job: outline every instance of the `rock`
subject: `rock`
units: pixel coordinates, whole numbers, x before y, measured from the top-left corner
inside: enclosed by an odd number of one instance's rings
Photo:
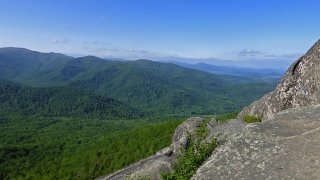
[[[217,148],[210,158],[198,169],[192,179],[258,179],[320,179],[320,155],[319,151],[320,147],[320,105],[294,109],[290,109],[279,113],[261,123],[249,124],[245,127],[239,135],[231,138],[224,144]]]
[[[157,152],[156,155],[163,155],[170,156],[173,152],[173,150],[169,147],[167,147]]]
[[[198,117],[193,117],[186,120],[186,121],[177,127],[174,133],[171,146],[170,147],[173,151],[173,155],[178,155],[181,149],[181,147],[186,148],[188,143],[188,136],[190,135],[194,135],[194,134],[199,127],[203,124],[203,119]]]
[[[209,142],[214,138],[216,138],[219,144],[220,144],[235,136],[236,136],[241,133],[242,129],[248,124],[238,119],[232,119],[223,123],[217,123],[217,121],[215,120],[211,121],[207,124],[208,126],[209,134],[207,138],[206,139],[207,142]]]
[[[161,173],[164,172],[170,172],[172,169],[172,162],[164,160],[158,159],[160,160],[155,160],[155,161],[149,164],[145,164],[141,169],[131,174],[129,179],[145,179],[160,180],[161,178]]]
[[[170,157],[163,154],[159,155],[155,155],[142,160],[138,162],[128,166],[116,172],[109,175],[98,178],[100,180],[115,180],[136,179],[141,179],[145,177],[145,178],[156,179],[154,180],[160,179],[160,172],[166,172],[171,170],[171,165],[177,160],[173,157]]]
[[[300,58],[294,63],[290,67],[283,78],[277,86],[275,90],[261,98],[261,100],[255,102],[250,105],[240,112],[238,118],[242,119],[241,118],[246,115],[260,116],[265,118],[269,118],[274,114],[283,110],[291,108],[301,107],[309,105],[313,105],[320,104],[320,40],[313,45],[313,46],[305,55]]]

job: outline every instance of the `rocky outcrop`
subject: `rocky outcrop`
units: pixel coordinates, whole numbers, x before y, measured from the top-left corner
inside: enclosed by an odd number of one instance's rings
[[[261,123],[247,125],[238,136],[231,138],[223,145],[217,148],[210,158],[199,168],[192,179],[196,180],[215,179],[320,179],[320,126],[320,105],[315,106],[310,106],[298,109],[290,109],[279,113]]]
[[[197,171],[192,179],[253,179],[320,179],[320,118],[320,41],[318,41],[307,53],[292,64],[274,91],[266,95],[243,110],[238,116],[238,121],[247,115],[263,117],[263,122],[244,126],[240,133],[233,136],[227,139],[224,144],[218,147],[211,156]]]
[[[307,53],[290,66],[285,75],[278,85],[274,91],[266,95],[259,100],[247,107],[239,114],[239,119],[246,115],[260,116],[266,119],[270,117],[274,114],[283,110],[291,108],[303,107],[303,106],[320,104],[320,40],[312,46],[312,47]]]
[[[197,129],[204,123],[202,118],[190,118],[176,128],[176,129],[173,136],[172,143],[170,147],[174,156],[178,155],[180,151],[181,148],[186,148],[188,144],[188,136],[190,135],[194,135]]]

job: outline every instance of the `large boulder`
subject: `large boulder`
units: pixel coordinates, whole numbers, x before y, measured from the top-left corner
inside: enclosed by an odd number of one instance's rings
[[[196,180],[215,179],[320,179],[320,113],[320,105],[294,109],[290,109],[279,113],[261,123],[247,125],[238,136],[231,138],[224,144],[218,147],[208,160],[198,169],[192,179]]]
[[[190,118],[183,123],[177,127],[174,133],[171,146],[170,147],[172,150],[173,155],[178,155],[181,150],[181,148],[185,148],[186,150],[188,143],[188,137],[189,135],[193,136],[198,128],[202,125],[203,125],[203,119],[198,117],[194,117],[196,118]]]
[[[291,108],[295,108],[309,105],[313,105],[320,104],[320,40],[312,46],[312,47],[307,53],[292,64],[285,74],[283,78],[277,86],[275,90],[261,98],[260,100],[253,103],[247,107],[239,114],[239,118],[242,118],[246,115],[259,116],[265,118],[271,117],[275,113]]]

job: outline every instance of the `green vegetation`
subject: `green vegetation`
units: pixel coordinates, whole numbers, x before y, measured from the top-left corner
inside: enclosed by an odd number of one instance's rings
[[[135,108],[150,112],[154,115],[182,115],[221,114],[234,111],[248,104],[262,95],[272,90],[276,83],[274,80],[258,83],[255,79],[251,81],[247,78],[243,78],[238,76],[220,75],[212,74],[167,63],[162,63],[145,60],[133,61],[109,61],[91,56],[75,58],[53,53],[42,53],[31,51],[25,49],[7,48],[2,48],[0,51],[0,77],[3,79],[33,86],[71,86],[103,96],[116,99],[129,105]]]
[[[117,121],[93,119],[89,120],[80,118],[64,118],[38,117],[38,118],[18,116],[0,117],[0,179],[92,179],[112,172],[150,155],[167,146],[171,143],[171,137],[176,126],[180,124],[182,120],[169,119],[159,123],[154,123],[143,120],[128,121],[126,120],[117,120]]]
[[[164,173],[163,172],[162,177],[167,180],[189,180],[195,172],[200,165],[211,155],[212,151],[216,148],[217,144],[216,139],[213,139],[212,142],[208,143],[204,143],[200,142],[203,141],[208,133],[205,125],[202,126],[202,127],[198,129],[196,133],[196,137],[189,136],[189,144],[187,148],[182,153],[178,155],[178,160],[176,164],[174,164],[173,168],[173,172],[169,173]]]
[[[74,88],[66,87],[36,88],[28,87],[19,85],[9,82],[0,80],[0,108],[1,110],[0,115],[7,114],[32,115],[54,117],[58,116],[79,117],[93,118],[116,119],[132,119],[144,117],[144,113],[126,104],[112,98],[104,97],[84,92]]]
[[[262,118],[260,117],[258,117],[247,115],[243,117],[243,121],[244,121],[248,123],[262,122]]]
[[[223,122],[227,120],[234,119],[238,116],[239,112],[240,111],[236,111],[236,112],[227,113],[227,114],[218,115],[216,118],[218,121]]]
[[[259,83],[236,76],[216,75],[182,67],[168,63],[162,63],[144,60],[125,62],[109,61],[91,56],[75,58],[55,53],[41,53],[19,48],[0,48],[0,85],[0,179],[92,179],[112,172],[152,154],[170,144],[172,134],[176,126],[182,122],[187,116],[209,114],[214,115],[234,111],[251,102],[272,89],[276,81],[266,81]],[[215,147],[215,142],[208,144],[201,144],[199,139],[190,138],[191,145],[180,157],[173,174],[167,174],[167,177],[189,177]],[[202,139],[206,133],[206,128],[201,128],[196,134]],[[219,117],[220,121],[234,116],[226,115]]]

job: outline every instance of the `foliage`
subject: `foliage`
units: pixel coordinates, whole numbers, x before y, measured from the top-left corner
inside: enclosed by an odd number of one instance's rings
[[[212,74],[197,70],[187,68],[168,63],[162,63],[145,60],[131,61],[110,61],[91,56],[75,58],[53,53],[41,53],[24,49],[4,48],[0,50],[0,77],[4,79],[34,86],[71,86],[97,94],[113,98],[126,103],[133,107],[155,114],[162,115],[184,115],[219,114],[234,111],[248,104],[274,88],[275,84],[274,80],[257,83],[255,78],[250,79],[246,77]]]
[[[176,126],[183,122],[180,120],[169,119],[162,122],[152,122],[145,120],[110,120],[73,118],[55,117],[45,117],[1,116],[0,121],[0,179],[93,179],[112,172],[150,155],[167,146],[171,143],[171,137]]]
[[[232,119],[234,119],[238,116],[239,112],[240,111],[237,111],[229,113],[225,114],[219,115],[215,118],[219,121],[222,122]]]
[[[213,139],[212,142],[208,143],[203,143],[202,141],[206,137],[207,131],[206,132],[207,128],[203,126],[197,130],[196,135],[197,133],[197,138],[190,136],[189,137],[188,142],[189,140],[189,144],[187,147],[182,153],[178,155],[178,159],[176,163],[173,167],[173,172],[169,173],[163,173],[161,174],[164,179],[169,180],[189,180],[195,172],[200,165],[211,155],[212,151],[216,148],[217,144],[216,139]]]
[[[243,117],[243,121],[248,122],[246,123],[250,123],[261,122],[262,120],[262,118],[260,117],[258,117],[247,115]]]
[[[0,107],[1,111],[0,114],[15,114],[26,115],[51,116],[49,117],[58,116],[80,117],[93,118],[102,118],[117,119],[122,118],[128,119],[141,118],[144,114],[140,111],[126,104],[112,98],[99,96],[79,90],[74,88],[66,87],[35,88],[31,87],[23,86],[9,82],[0,80]]]

